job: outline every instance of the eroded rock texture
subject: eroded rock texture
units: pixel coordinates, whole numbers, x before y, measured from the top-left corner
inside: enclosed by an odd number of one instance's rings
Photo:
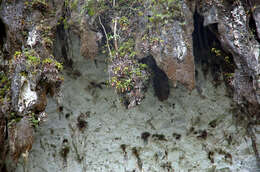
[[[1,1],[0,13],[1,41],[0,40],[1,48],[1,83],[0,81],[1,91],[0,103],[1,111],[1,136],[0,141],[2,146],[0,151],[1,157],[4,163],[6,148],[9,147],[9,155],[17,162],[22,153],[27,157],[33,143],[34,127],[40,124],[46,116],[45,112],[46,102],[46,94],[56,95],[58,97],[63,79],[59,74],[63,66],[53,58],[52,51],[54,31],[58,24],[59,17],[59,11],[56,17],[52,11],[60,10],[63,4],[55,3],[48,3],[41,1]],[[0,168],[1,170],[3,165],[1,161]]]
[[[60,61],[71,70],[70,75],[77,78],[81,73],[73,69],[73,62],[77,62],[77,57],[85,57],[85,59],[95,59],[102,46],[111,47],[115,57],[121,57],[111,61],[109,68],[109,77],[122,73],[121,78],[125,77],[125,71],[139,77],[133,78],[127,78],[128,85],[119,85],[128,107],[134,107],[144,99],[149,76],[146,67],[140,68],[140,63],[149,57],[153,59],[146,63],[153,72],[152,77],[155,93],[161,101],[167,100],[170,94],[169,81],[176,87],[178,82],[184,85],[190,92],[196,87],[202,93],[199,87],[195,82],[195,63],[194,56],[206,56],[206,51],[193,48],[202,48],[213,49],[215,54],[213,58],[223,58],[219,60],[208,59],[215,65],[212,71],[217,71],[216,78],[221,81],[221,75],[223,71],[216,69],[223,65],[224,54],[232,55],[232,60],[226,63],[232,63],[232,68],[224,79],[233,90],[234,99],[241,107],[241,112],[248,114],[249,126],[259,123],[260,85],[259,51],[260,29],[260,3],[256,0],[243,1],[205,0],[196,1],[184,0],[158,1],[147,0],[131,4],[131,8],[122,10],[110,1],[106,1],[99,7],[100,0],[91,5],[82,0],[76,1],[63,1],[59,0],[47,1],[34,0],[30,1],[22,0],[18,1],[2,0],[0,10],[0,60],[1,78],[0,87],[1,91],[0,104],[0,144],[9,146],[14,159],[17,160],[21,154],[26,154],[31,149],[34,134],[33,127],[37,126],[46,117],[45,108],[47,104],[47,95],[59,97],[63,80],[59,74],[63,66],[56,59]],[[0,170],[4,165],[4,161],[7,149],[1,146],[0,155],[3,160],[0,164]],[[130,2],[113,1],[123,6]],[[196,46],[194,38],[204,45]],[[205,64],[201,69],[205,71],[210,67]],[[256,155],[259,160],[258,149],[254,148]],[[196,23],[201,23],[205,26],[196,27]],[[205,38],[214,34],[214,39]],[[202,36],[193,36],[200,32]],[[205,61],[205,57],[195,57],[201,59]],[[141,11],[130,11],[135,8]],[[211,47],[216,42],[217,47]],[[92,87],[99,84],[92,83]],[[98,66],[97,60],[93,62]],[[122,68],[117,69],[121,64]],[[129,70],[129,66],[133,67]]]
[[[258,39],[260,39],[260,2],[256,0],[252,0],[248,2],[250,2],[250,7],[252,11],[253,16],[256,26],[256,28]]]
[[[231,53],[236,67],[235,71],[230,83],[234,93],[234,101],[238,103],[242,107],[244,115],[247,115],[250,122],[257,124],[259,120],[259,112],[252,109],[259,109],[259,76],[260,72],[259,63],[259,53],[260,48],[258,35],[259,33],[259,22],[258,17],[259,13],[258,10],[259,2],[255,1],[217,1],[211,0],[213,1],[201,1],[197,7],[198,12],[204,17],[204,26],[208,26],[216,36],[225,52]],[[253,143],[256,156],[256,158],[259,162],[259,153],[256,146]],[[257,142],[252,131],[247,134],[252,135],[253,142]],[[249,123],[248,125],[248,130],[251,131]]]
[[[233,3],[228,1],[224,2],[212,1],[206,1],[200,4],[199,12],[205,17],[204,24],[206,26],[214,24],[217,24],[217,37],[221,43],[224,50],[228,52],[232,53],[237,68],[235,73],[233,85],[235,90],[235,94],[234,98],[238,103],[242,103],[244,99],[253,104],[259,104],[256,93],[259,71],[259,44],[251,31],[249,27],[249,19],[250,15],[246,13],[250,10],[250,6],[241,2]]]
[[[29,152],[32,147],[33,141],[33,136],[34,132],[33,127],[32,127],[28,118],[27,118],[20,119],[22,120],[15,125],[17,126],[10,126],[10,137],[9,141],[10,149],[13,159],[17,162],[21,154],[22,155],[27,158]]]
[[[177,14],[173,18],[165,21],[160,22],[156,25],[144,31],[145,25],[149,24],[149,20],[145,21],[146,16],[140,20],[139,33],[136,39],[136,44],[137,52],[139,52],[139,58],[146,56],[150,54],[154,57],[158,66],[166,73],[168,77],[175,85],[179,82],[183,84],[191,91],[195,86],[195,69],[192,44],[193,23],[193,19],[194,3],[190,3],[187,1],[177,1],[174,3],[178,3],[172,12]],[[165,10],[165,7],[162,5],[155,6],[156,10],[161,11]],[[146,15],[153,15],[154,11],[149,11],[149,8],[148,11],[145,11]],[[143,38],[148,35],[152,42]],[[170,8],[170,3],[168,4]]]

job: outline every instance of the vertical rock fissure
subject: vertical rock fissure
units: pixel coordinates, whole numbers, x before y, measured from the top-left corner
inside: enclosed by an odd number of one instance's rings
[[[260,43],[260,38],[258,38],[257,33],[257,29],[255,21],[253,17],[253,14],[251,14],[249,20],[249,29],[251,33],[254,37],[255,40],[259,42],[257,43]]]
[[[2,51],[4,43],[6,38],[6,33],[5,26],[1,19],[0,20],[0,48]]]
[[[64,61],[64,65],[68,67],[72,67],[72,61],[73,60],[69,59],[68,51],[69,52],[68,38],[67,34],[68,35],[67,31],[64,28],[64,24],[61,24],[57,26],[56,43],[54,47],[54,55],[58,57],[58,53],[59,54],[61,55],[63,59],[62,60]],[[56,47],[59,45],[61,47]]]
[[[193,52],[195,60],[195,64],[196,68],[201,68],[203,73],[206,78],[209,72],[212,76],[215,86],[219,85],[221,83],[222,79],[222,74],[225,81],[225,75],[230,75],[234,74],[235,66],[232,55],[224,50],[221,45],[218,39],[217,38],[218,33],[217,24],[212,24],[208,26],[203,26],[204,19],[203,18],[197,11],[195,11],[194,16],[194,31],[192,37],[193,35]]]

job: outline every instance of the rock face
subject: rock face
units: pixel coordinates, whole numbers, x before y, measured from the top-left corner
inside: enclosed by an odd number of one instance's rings
[[[27,159],[28,158],[28,154],[32,147],[33,142],[33,138],[34,132],[33,127],[32,127],[28,118],[24,118],[14,126],[11,126],[10,133],[10,137],[9,141],[10,149],[13,159],[17,162],[21,154],[22,155]]]
[[[4,129],[0,142],[4,145],[0,150],[1,158],[4,162],[5,158],[6,147],[10,148],[9,155],[17,162],[21,154],[25,154],[28,158],[28,153],[31,148],[33,142],[34,128],[43,120],[45,112],[46,102],[45,94],[49,93],[57,96],[60,92],[60,87],[62,82],[62,78],[59,74],[62,68],[61,64],[55,60],[52,54],[53,38],[53,33],[54,29],[58,23],[58,19],[50,13],[55,9],[59,10],[61,6],[54,3],[50,4],[40,1],[1,1],[0,13],[1,27],[1,53],[1,62],[0,66],[1,70],[1,79],[0,83],[1,95],[0,101],[1,113],[5,115],[1,117],[1,131]],[[0,169],[5,165],[1,160]]]
[[[163,22],[159,22],[157,26],[153,27],[150,29],[143,31],[143,30],[149,21],[142,23],[142,18],[140,28],[140,33],[137,38],[137,42],[136,47],[140,57],[144,57],[151,54],[156,61],[157,65],[166,73],[168,77],[174,83],[175,87],[178,81],[183,84],[191,91],[195,86],[195,69],[192,44],[193,23],[193,13],[194,3],[189,4],[185,1],[178,1],[176,6],[179,6],[171,13],[178,13],[173,19],[165,20],[162,17]],[[166,4],[158,4],[156,9],[163,12],[164,6],[162,6]],[[156,15],[155,12],[149,9],[145,12],[149,15]],[[145,34],[149,34],[150,40],[144,39]],[[170,9],[172,4],[168,4]]]
[[[256,0],[252,0],[254,1],[250,1],[250,5],[252,12],[253,17],[256,25],[256,28],[258,39],[260,39],[260,2]]]
[[[235,94],[234,98],[238,103],[242,103],[244,98],[245,99],[252,104],[259,104],[258,99],[258,95],[256,92],[258,88],[258,84],[259,68],[259,44],[256,37],[250,30],[249,26],[249,22],[250,16],[246,14],[246,10],[250,10],[251,7],[241,2],[234,4],[227,2],[222,3],[217,1],[206,1],[200,5],[203,7],[198,11],[205,17],[204,25],[206,26],[214,24],[217,24],[217,37],[221,43],[224,50],[231,53],[234,59],[237,68],[234,76],[234,80],[233,85],[235,90]]]
[[[185,14],[180,22],[180,19],[173,22],[166,26],[161,28],[158,36],[163,40],[162,46],[158,49],[156,45],[151,47],[152,51],[151,53],[155,58],[157,62],[158,66],[160,66],[165,72],[170,80],[174,81],[174,85],[176,85],[178,81],[186,86],[190,90],[194,89],[195,85],[195,69],[193,53],[192,44],[192,38],[191,40],[193,29],[193,14],[187,3],[182,3],[181,6],[182,12],[180,13]]]
[[[97,33],[93,31],[91,31],[89,27],[85,27],[88,26],[85,20],[83,18],[83,23],[81,24],[81,28],[82,27],[80,36],[81,40],[81,46],[80,51],[82,56],[88,59],[93,59],[97,56],[98,50],[98,44],[97,42],[99,38]]]
[[[259,60],[259,50],[260,46],[258,37],[259,32],[258,7],[260,2],[254,1],[249,1],[246,3],[242,1],[213,1],[202,1],[198,6],[197,10],[204,18],[204,25],[210,27],[220,42],[224,51],[232,54],[236,67],[231,83],[234,90],[234,99],[243,109],[245,104],[247,107],[246,114],[252,117],[248,117],[249,119],[253,118],[255,121],[259,120],[259,113],[254,110],[250,112],[250,109],[259,109],[259,80],[260,69]],[[253,146],[256,156],[257,161],[260,160],[257,146]],[[257,166],[260,166],[259,162]]]
[[[103,85],[94,86],[105,81],[108,76],[104,71],[107,67],[106,61],[107,57],[103,55],[96,57],[97,67],[79,55],[80,43],[74,53],[74,70],[78,70],[82,75],[71,75],[71,69],[65,70],[64,91],[64,101],[58,108],[54,101],[49,99],[46,111],[49,119],[39,127],[35,135],[34,143],[26,166],[28,172],[57,171],[105,172],[109,171],[120,172],[124,171],[149,172],[190,171],[225,171],[229,172],[238,171],[256,172],[255,156],[252,150],[250,137],[246,136],[245,119],[235,122],[232,113],[232,99],[226,95],[226,88],[224,83],[215,88],[212,83],[210,74],[206,80],[199,67],[197,79],[201,91],[193,90],[190,94],[185,87],[170,88],[168,99],[161,102],[154,95],[154,91],[151,83],[146,93],[146,97],[138,107],[127,110],[121,104],[114,90]],[[16,172],[23,172],[23,166],[19,162]],[[64,107],[61,112],[60,107]]]
[[[7,136],[7,130],[6,125],[7,127],[6,122],[7,122],[3,113],[1,111],[0,114],[0,134],[1,132],[0,137],[0,142],[1,146],[0,151],[0,156],[1,160],[0,163],[3,164],[5,163],[3,161],[6,159],[4,158],[6,153],[4,143],[5,145],[5,141]]]
[[[168,103],[164,107],[171,108],[167,101],[170,96],[170,80],[175,88],[179,82],[192,94],[195,87],[200,97],[200,102],[207,98],[200,87],[204,81],[195,77],[196,71],[207,73],[209,67],[213,74],[213,80],[221,85],[223,79],[232,92],[234,100],[239,106],[249,122],[244,125],[249,128],[259,123],[260,87],[260,67],[259,63],[260,49],[260,3],[256,0],[243,1],[204,0],[197,1],[183,0],[168,0],[156,1],[152,0],[138,1],[99,1],[91,0],[65,1],[57,0],[49,1],[35,0],[31,1],[23,0],[18,1],[2,0],[0,8],[0,130],[0,144],[5,146],[0,148],[0,170],[4,167],[6,153],[9,147],[12,158],[17,161],[22,153],[26,157],[32,146],[34,138],[34,128],[40,124],[46,117],[47,95],[55,96],[60,104],[62,83],[64,79],[60,74],[63,67],[58,61],[63,63],[68,73],[69,85],[73,87],[71,79],[81,77],[87,80],[88,85],[84,89],[90,91],[95,107],[96,100],[101,101],[98,89],[102,90],[105,81],[89,81],[96,71],[84,72],[81,58],[92,59],[98,69],[99,61],[95,58],[104,48],[110,51],[106,54],[112,58],[108,60],[108,82],[115,88],[127,107],[136,107],[144,98],[147,90],[149,78],[152,78],[155,94],[160,100]],[[156,114],[146,124],[155,130],[150,139],[155,142],[160,141],[166,141],[165,150],[169,151],[168,138],[156,133],[157,129],[162,133],[172,120],[169,115],[166,121],[160,118],[157,122],[158,126],[153,126],[152,121],[160,115]],[[195,133],[192,123],[200,123],[200,119],[194,121],[192,117],[187,119],[193,122],[183,121],[187,125],[191,125],[190,131],[183,132],[189,139],[189,134],[193,133],[197,138],[204,139],[211,136],[202,128]],[[133,146],[131,150],[136,159],[139,171],[143,169],[152,170],[143,165],[138,154],[145,147],[137,148]],[[63,156],[64,164],[68,164],[67,158],[73,151],[68,148],[69,141],[64,138],[61,152]],[[229,154],[213,146],[209,148],[217,151],[219,155],[224,155],[231,166],[233,161]],[[59,107],[60,112],[74,103],[69,101],[72,92],[68,91],[65,107]],[[81,97],[77,100],[73,100],[80,106],[83,101],[86,107],[89,97]],[[75,153],[79,162],[84,159],[83,154],[79,153],[77,147],[73,144]],[[180,103],[177,105],[185,107],[182,113],[188,114],[193,109]],[[157,166],[164,166],[164,170],[172,170],[169,161]],[[205,146],[210,161],[214,163],[212,151]],[[157,152],[155,159],[163,159],[169,155]],[[121,144],[122,150],[126,156],[130,149],[125,144]],[[211,63],[204,63],[195,69],[195,61],[206,61]],[[71,136],[75,134],[76,130],[71,123],[67,129],[72,131]],[[250,132],[252,136],[252,145],[255,145],[254,133]],[[257,158],[259,159],[257,147],[253,146]],[[87,122],[83,120],[84,130],[88,128]],[[210,48],[215,55],[208,56]],[[147,132],[142,137],[151,137]],[[115,101],[110,110],[116,106]],[[98,132],[99,128],[91,127]],[[110,98],[105,96],[104,102]],[[164,114],[172,114],[170,110]],[[113,118],[112,123],[119,118]],[[180,137],[175,132],[174,137]],[[182,120],[176,119],[180,124]],[[175,155],[170,155],[173,160]],[[126,158],[119,162],[125,162]],[[126,169],[136,170],[130,167]],[[103,79],[105,74],[102,70]],[[150,76],[148,70],[152,71]],[[198,43],[204,45],[194,45]],[[160,120],[164,121],[163,125]],[[144,114],[140,113],[145,118]]]

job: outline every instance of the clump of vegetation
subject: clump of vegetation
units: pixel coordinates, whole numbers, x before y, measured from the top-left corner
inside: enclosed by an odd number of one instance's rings
[[[26,114],[23,115],[25,116],[21,116],[19,115],[14,112],[10,112],[8,116],[8,127],[12,127],[13,126],[20,121],[22,121],[20,120],[24,117],[28,118],[31,125],[33,127],[36,129],[39,125],[40,124],[40,120],[38,120],[37,115],[33,112],[29,112]]]
[[[150,22],[157,24],[168,24],[172,19],[182,20],[182,19],[184,15],[181,9],[181,4],[180,0],[152,0],[150,5],[148,7],[149,10],[152,11],[152,15],[148,18]]]
[[[110,85],[114,88],[119,95],[122,95],[124,103],[128,108],[133,107],[139,104],[144,97],[145,88],[147,83],[149,79],[149,73],[145,64],[139,63],[136,57],[135,44],[134,39],[131,37],[129,35],[130,24],[126,16],[122,16],[121,18],[115,18],[113,22],[114,26],[114,33],[109,35],[106,34],[107,42],[107,48],[109,52],[110,60],[109,70],[108,70],[110,77],[109,81]],[[99,17],[100,23],[103,27],[105,33],[107,33],[102,23]],[[122,41],[120,38],[121,37],[129,38]],[[113,44],[112,46],[108,43],[112,40]],[[125,35],[128,34],[128,36]]]
[[[89,1],[85,1],[85,2],[82,9],[81,8],[81,13],[83,13],[87,12],[89,16],[93,16],[99,14],[100,14],[106,10],[109,10],[111,7],[113,2],[110,0],[106,1],[102,0],[101,1],[93,0],[87,0]]]
[[[45,59],[42,61],[43,66],[44,65],[49,65],[54,64],[54,65],[59,71],[63,70],[63,65],[55,60],[54,59],[53,57],[50,57]]]
[[[37,52],[33,49],[24,49],[23,51],[19,51],[15,52],[14,57],[10,62],[10,73],[12,73],[14,78],[15,77],[19,77],[17,76],[23,77],[25,81],[30,83],[31,89],[34,90],[36,89],[36,86],[41,85],[40,89],[37,91],[39,95],[46,94],[50,93],[52,97],[53,95],[59,102],[59,100],[61,93],[61,86],[64,80],[63,76],[62,76],[61,72],[63,69],[63,65],[57,61],[56,61],[52,55],[46,58],[41,58]],[[36,108],[42,109],[40,104],[42,103],[40,102],[39,101]],[[19,91],[18,89],[15,95],[19,95]],[[15,99],[19,99],[17,98],[15,97]],[[16,83],[19,84],[21,83]],[[44,106],[44,101],[43,104]]]
[[[6,129],[8,140],[7,142],[11,148],[10,152],[13,159],[17,161],[21,154],[27,152],[31,149],[31,145],[33,141],[33,128],[37,128],[41,122],[46,118],[46,114],[44,111],[46,104],[46,94],[50,93],[51,95],[59,97],[60,89],[63,79],[59,72],[63,69],[62,64],[58,62],[51,56],[43,58],[33,49],[24,49],[21,51],[16,51],[8,62],[8,66],[2,71],[0,71],[0,110],[3,114],[8,126]],[[24,84],[30,84],[31,91],[35,91],[39,99],[29,102],[20,110],[21,105],[19,103],[25,97],[22,97],[25,86]]]
[[[5,99],[7,99],[7,101],[10,101],[10,94],[7,94],[11,92],[10,91],[11,83],[7,75],[2,71],[0,71],[0,106],[2,106],[4,102]]]
[[[8,117],[8,127],[11,127],[12,126],[21,120],[23,118],[21,116],[17,116],[14,112],[10,112],[9,116]]]
[[[68,18],[66,17],[60,17],[58,23],[58,24],[62,24],[65,30],[67,30],[69,27]]]
[[[110,75],[110,85],[116,89],[117,93],[123,93],[128,92],[134,89],[138,82],[142,81],[146,82],[149,78],[149,75],[147,71],[147,65],[145,64],[140,63],[135,59],[136,53],[134,50],[134,41],[133,39],[129,39],[121,44],[117,50],[115,49],[114,48],[112,52],[111,50],[111,64],[109,71]],[[121,23],[126,23],[126,22],[125,18],[124,21]],[[124,28],[127,25],[122,24]]]
[[[23,52],[17,51],[15,52],[14,57],[14,63],[15,65],[18,61],[23,62],[26,64],[26,67],[24,71],[21,71],[21,74],[24,75],[27,73],[36,74],[36,72],[43,72],[44,68],[47,66],[52,66],[57,70],[56,74],[57,73],[63,69],[63,65],[55,60],[54,59],[53,57],[49,57],[42,60],[36,52],[32,49],[28,50],[29,49],[25,49]]]
[[[221,59],[222,59],[223,63],[222,68],[223,71],[222,72],[224,81],[225,81],[227,85],[228,83],[228,86],[232,88],[233,86],[234,75],[235,69],[236,67],[231,55],[226,54],[225,52],[220,49],[214,47],[212,48],[211,49],[211,53],[215,56]]]
[[[47,83],[53,84],[62,82],[62,76],[59,75],[59,73],[63,68],[62,64],[58,62],[51,57],[42,60],[36,52],[32,49],[26,49],[23,51],[16,51],[13,56],[13,57],[9,62],[9,69],[8,73],[15,75],[17,73],[28,80],[32,80],[38,84],[43,80]],[[4,71],[0,71],[0,107],[5,108],[4,111],[8,120],[8,126],[14,126],[18,122],[24,117],[29,117],[30,122],[32,126],[36,128],[38,126],[39,122],[37,115],[30,110],[24,114],[20,114],[16,113],[14,109],[11,106],[11,81]],[[16,69],[18,65],[19,70]]]
[[[110,53],[111,57],[110,58],[109,73],[110,77],[109,82],[112,87],[115,88],[116,92],[124,98],[124,101],[128,108],[132,107],[139,104],[144,97],[144,92],[150,75],[148,71],[148,66],[145,64],[139,63],[136,57],[136,53],[134,50],[134,43],[132,39],[127,40],[129,41],[122,42],[118,48],[116,44],[115,46],[117,48],[113,48]]]
[[[110,82],[111,86],[115,88],[118,93],[124,93],[133,90],[137,84],[137,83],[148,80],[149,79],[148,76],[149,76],[146,70],[147,69],[147,65],[138,63],[136,60],[132,60],[128,58],[123,58],[125,59],[115,60],[113,62],[113,67],[112,65],[110,71],[112,75]]]
[[[48,37],[44,37],[42,42],[45,47],[51,48],[53,45],[53,41]]]
[[[124,98],[124,102],[130,107],[134,106],[140,103],[141,100],[144,96],[145,88],[150,76],[146,65],[138,62],[137,53],[135,49],[136,43],[135,41],[136,37],[136,27],[137,29],[136,19],[141,17],[144,25],[144,31],[147,31],[143,42],[148,41],[149,46],[163,42],[163,40],[155,36],[156,34],[147,33],[148,31],[155,32],[161,32],[156,29],[160,25],[165,25],[176,20],[184,23],[184,17],[181,6],[181,0],[153,0],[149,1],[135,0],[128,1],[124,0],[86,0],[81,11],[82,14],[87,14],[95,20],[99,28],[101,27],[106,38],[106,44],[105,46],[108,52],[110,65],[108,70],[109,74],[109,83],[116,91],[119,94]],[[68,6],[71,7],[71,3],[66,1]],[[114,16],[110,18],[105,16]]]
[[[48,3],[47,5],[46,0],[34,0],[30,1],[26,1],[24,2],[25,6],[30,8],[37,9],[42,11],[46,11],[48,8]]]
[[[39,126],[40,120],[38,120],[35,113],[33,112],[28,114],[29,118],[29,120],[31,124],[34,128],[37,128]]]
[[[221,56],[221,50],[218,49],[213,47],[212,49],[211,47],[211,52],[217,56]]]
[[[65,7],[66,7],[73,10],[77,8],[78,4],[79,1],[77,0],[65,0],[64,4],[65,2]]]
[[[40,24],[36,27],[36,29],[40,36],[41,40],[42,41],[40,41],[42,45],[46,48],[51,50],[53,46],[53,42],[52,40],[54,39],[54,35],[52,31],[52,29],[50,26],[46,26],[46,24],[43,24],[47,22],[45,20],[41,20]]]

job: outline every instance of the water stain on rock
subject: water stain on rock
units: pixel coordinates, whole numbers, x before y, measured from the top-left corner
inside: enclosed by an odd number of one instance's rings
[[[66,119],[69,119],[71,115],[70,113],[66,113],[65,116]]]
[[[174,169],[172,167],[171,162],[168,162],[164,163],[160,166],[164,169],[168,171],[166,172],[174,172]]]
[[[67,163],[67,158],[70,151],[70,149],[69,144],[67,139],[64,139],[62,145],[60,152],[60,155],[63,159],[65,166]]]
[[[218,152],[220,155],[224,155],[225,161],[231,165],[232,165],[233,161],[232,160],[232,155],[229,153],[221,149],[219,149]]]
[[[120,146],[121,150],[123,151],[124,159],[127,160],[127,150],[126,152],[127,145],[123,144],[121,145]]]
[[[181,134],[175,133],[172,134],[172,135],[176,140],[180,140],[181,136]]]
[[[167,141],[166,137],[164,136],[166,135],[160,134],[153,134],[152,137],[153,138],[156,140],[163,141]]]
[[[199,131],[199,135],[196,137],[198,138],[206,140],[208,135],[207,131],[205,130],[201,130],[203,131]]]
[[[59,106],[57,110],[58,112],[62,113],[64,108],[62,107],[64,106]]]
[[[137,164],[140,171],[142,171],[142,168],[143,164],[140,158],[139,153],[139,152],[135,146],[133,149],[132,147],[132,154],[136,157],[137,161]]]
[[[145,144],[147,144],[148,140],[148,138],[152,135],[148,132],[143,132],[141,135],[141,137]]]
[[[210,127],[215,128],[217,125],[217,120],[215,119],[216,120],[212,120],[209,124]]]
[[[208,159],[212,162],[210,163],[214,163],[214,159],[213,155],[214,157],[214,152],[210,151],[208,154]]]
[[[83,114],[82,112],[77,118],[77,125],[78,129],[82,132],[84,132],[84,131],[88,126],[88,122],[85,120],[88,118],[89,114],[87,113]]]

